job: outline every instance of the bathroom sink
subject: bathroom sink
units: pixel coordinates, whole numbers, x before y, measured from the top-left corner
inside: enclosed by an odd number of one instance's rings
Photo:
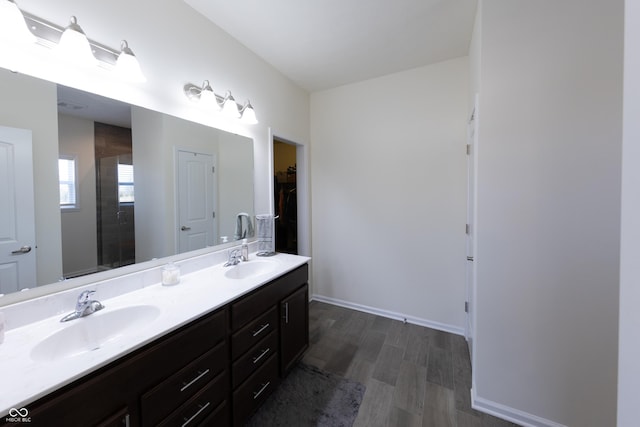
[[[116,340],[135,328],[139,328],[156,319],[160,313],[160,308],[150,305],[136,305],[112,310],[106,309],[88,316],[71,321],[68,326],[55,332],[37,344],[31,351],[31,358],[35,361],[40,362],[53,361],[74,356],[98,349],[107,343]]]
[[[228,268],[225,272],[225,277],[232,279],[245,279],[259,276],[274,271],[276,267],[276,263],[272,261],[250,260]]]

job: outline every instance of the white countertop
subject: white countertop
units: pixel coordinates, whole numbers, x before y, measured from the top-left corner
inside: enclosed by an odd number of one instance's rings
[[[258,262],[274,262],[274,269],[266,273],[245,279],[231,279],[225,277],[225,272],[234,267],[224,267],[220,264],[182,275],[180,283],[174,286],[163,286],[159,283],[104,300],[97,294],[93,296],[103,304],[106,308],[87,317],[63,323],[60,322],[61,315],[57,315],[8,330],[0,347],[0,416],[4,415],[12,408],[28,408],[30,403],[75,380],[103,366],[224,305],[283,274],[308,262],[311,258],[285,254],[278,254],[272,257],[258,258],[253,255],[247,263]],[[97,349],[51,361],[35,361],[32,357],[32,349],[50,335],[91,317],[97,317],[118,309],[137,305],[152,305],[160,310],[159,316],[151,322],[128,329],[124,334],[103,344]]]

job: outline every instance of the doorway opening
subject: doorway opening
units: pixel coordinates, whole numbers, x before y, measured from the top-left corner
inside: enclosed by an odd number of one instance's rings
[[[131,129],[95,122],[96,200],[97,232],[97,262],[99,271],[128,265],[135,263],[135,233],[134,220],[135,210],[132,151],[132,138]]]
[[[284,253],[298,254],[298,211],[297,207],[298,203],[297,184],[297,150],[295,145],[274,137],[273,142],[274,174],[274,208],[277,218],[275,226],[275,233],[276,251]]]

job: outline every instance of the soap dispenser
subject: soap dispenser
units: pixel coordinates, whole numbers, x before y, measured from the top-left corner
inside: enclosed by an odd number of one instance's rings
[[[242,249],[241,254],[242,252],[242,261],[248,261],[249,259],[249,249],[247,240],[246,238],[242,240]]]

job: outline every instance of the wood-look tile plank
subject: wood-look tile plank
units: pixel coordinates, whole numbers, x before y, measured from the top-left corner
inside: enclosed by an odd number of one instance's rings
[[[359,348],[356,357],[360,358],[369,362],[375,363],[377,360],[380,352],[385,341],[386,335],[380,332],[369,330],[364,333],[363,339],[360,342]]]
[[[471,402],[470,387],[463,383],[459,383],[455,378],[454,380],[454,392],[455,404],[456,410],[464,412],[474,416],[478,416],[482,414],[471,407]]]
[[[385,383],[372,379],[367,387],[356,419],[353,425],[355,427],[386,427],[391,412],[394,387]]]
[[[335,319],[324,318],[322,319],[310,319],[309,336],[309,340],[310,344],[317,343],[324,334],[324,333],[330,329],[335,322]]]
[[[375,363],[364,360],[357,357],[357,355],[352,361],[344,376],[355,381],[359,382],[367,387],[372,376],[375,368]]]
[[[444,387],[437,384],[427,382],[426,387],[423,420],[422,427],[456,427],[457,423],[454,399],[453,390]]]
[[[404,350],[395,346],[384,344],[379,354],[375,369],[372,377],[380,381],[388,384],[394,386],[399,374],[399,368],[402,361]]]
[[[381,332],[386,334],[389,330],[394,320],[387,318],[379,316],[376,316],[372,325],[370,329],[376,331]]]
[[[453,374],[453,367],[452,363],[451,352],[435,346],[431,345],[429,349],[429,353],[427,371],[427,381],[437,384],[452,390],[454,389]]]
[[[391,411],[388,418],[387,427],[422,427],[422,416],[419,416],[399,408],[392,406]]]
[[[449,351],[451,351],[452,347],[451,340],[452,342],[452,334],[443,331],[432,329],[430,327],[430,344],[435,347]]]
[[[408,325],[409,327],[408,340],[403,358],[407,361],[415,363],[418,365],[426,367],[428,360],[428,353],[430,341],[430,335],[427,328],[414,325]]]
[[[409,325],[399,321],[392,321],[389,329],[386,334],[387,336],[385,344],[392,345],[400,348],[404,348],[407,346],[409,333]]]
[[[482,427],[482,422],[480,417],[474,416],[465,412],[457,411],[456,413],[457,427]]]
[[[334,352],[332,356],[327,362],[324,367],[325,370],[344,377],[358,349],[357,345],[350,342],[343,341],[337,351]]]
[[[426,368],[407,361],[401,361],[398,377],[396,381],[394,393],[393,405],[398,408],[405,410],[416,415],[422,416],[424,405],[426,389]]]

